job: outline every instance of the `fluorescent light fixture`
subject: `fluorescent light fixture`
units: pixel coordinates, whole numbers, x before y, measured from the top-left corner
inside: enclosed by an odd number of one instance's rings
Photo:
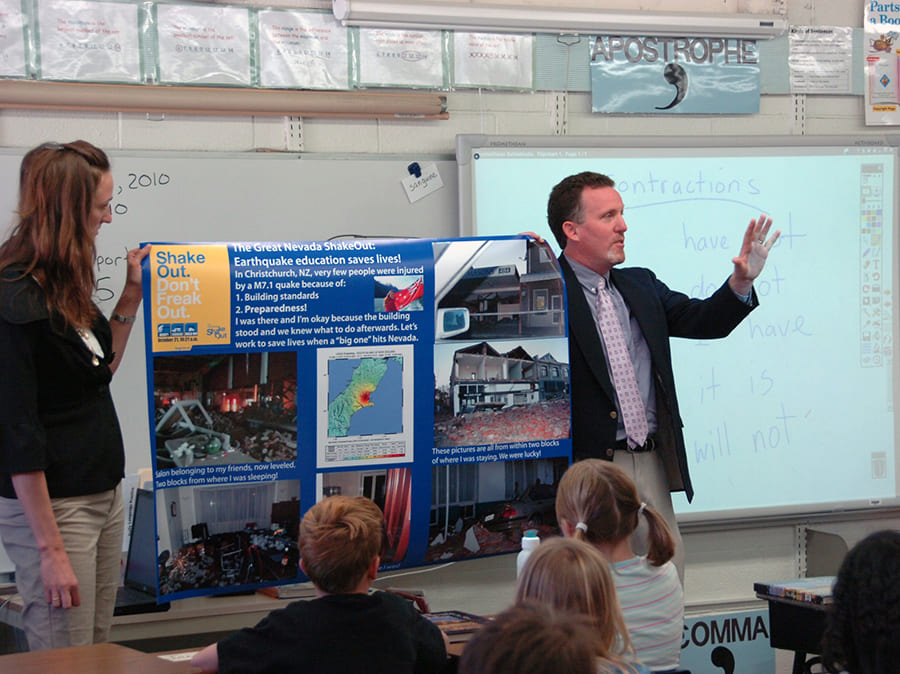
[[[767,39],[783,34],[788,26],[786,17],[775,15],[723,13],[661,12],[618,10],[475,4],[459,2],[437,2],[393,0],[333,0],[333,12],[336,19],[346,25],[387,29],[456,30],[479,32],[580,34]]]
[[[410,119],[445,119],[449,118],[446,95],[414,92],[325,91],[184,86],[129,85],[0,79],[0,108],[106,111],[148,113],[170,113],[263,116],[338,117],[353,118]]]

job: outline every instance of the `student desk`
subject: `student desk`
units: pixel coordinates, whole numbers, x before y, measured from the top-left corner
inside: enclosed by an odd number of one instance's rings
[[[794,651],[792,674],[803,674],[807,654],[820,654],[827,613],[830,609],[830,590],[834,577],[821,577],[800,579],[768,584],[755,582],[754,587],[758,598],[767,601],[769,609],[770,643],[773,648]]]
[[[187,662],[171,662],[154,655],[111,643],[13,654],[0,656],[0,671],[22,674],[138,674],[185,674],[199,672]]]

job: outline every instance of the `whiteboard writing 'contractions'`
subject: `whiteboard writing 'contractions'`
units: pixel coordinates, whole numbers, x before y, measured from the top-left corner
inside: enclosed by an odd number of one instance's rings
[[[820,511],[897,502],[895,398],[897,362],[894,356],[896,280],[895,265],[897,156],[895,146],[840,141],[748,139],[733,147],[728,140],[668,139],[580,139],[570,138],[540,148],[541,139],[475,137],[459,151],[461,186],[464,192],[462,221],[477,234],[492,235],[512,221],[520,231],[534,230],[556,243],[546,224],[546,204],[551,188],[565,176],[585,170],[606,173],[614,179],[625,203],[627,266],[649,267],[673,290],[704,298],[720,287],[730,273],[747,224],[762,213],[771,215],[782,234],[755,286],[761,304],[726,339],[705,341],[671,339],[677,388],[695,497],[690,505],[679,493],[675,508],[687,519]]]

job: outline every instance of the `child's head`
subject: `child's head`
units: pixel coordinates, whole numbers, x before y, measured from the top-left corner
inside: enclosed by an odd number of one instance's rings
[[[823,643],[825,659],[832,671],[846,670],[852,674],[870,674],[895,670],[900,656],[900,531],[883,530],[869,535],[852,548],[843,561],[837,575],[833,593],[833,608],[829,611]]]
[[[556,497],[556,514],[564,533],[597,545],[615,544],[629,537],[638,526],[640,514],[645,516],[649,526],[648,560],[658,567],[673,557],[675,544],[664,518],[651,506],[642,502],[634,482],[623,469],[609,461],[597,459],[586,459],[572,464],[561,478]]]
[[[331,496],[312,506],[304,516],[300,524],[299,547],[303,570],[318,589],[329,594],[341,594],[355,591],[365,575],[373,566],[373,561],[381,555],[383,540],[383,514],[379,507],[369,499],[362,497]]]
[[[519,674],[525,672],[532,674],[595,674],[597,670],[595,651],[596,636],[590,620],[585,616],[556,610],[546,605],[530,602],[514,606],[504,611],[477,632],[466,645],[460,660],[458,670],[460,674]]]
[[[614,657],[621,652],[632,650],[612,579],[606,561],[597,549],[586,543],[570,538],[555,537],[542,542],[529,556],[517,584],[516,603],[535,601],[563,611],[590,616],[595,628],[595,654],[601,657]]]

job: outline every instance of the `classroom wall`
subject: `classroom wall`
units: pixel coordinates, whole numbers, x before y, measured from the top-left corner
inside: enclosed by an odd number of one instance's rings
[[[509,134],[628,135],[718,135],[878,133],[864,126],[863,102],[861,96],[763,95],[758,115],[677,115],[663,116],[591,114],[590,93],[543,92],[527,93],[460,90],[447,93],[450,120],[440,121],[353,120],[231,117],[102,113],[66,113],[0,110],[0,145],[28,147],[52,137],[85,136],[109,149],[194,150],[240,151],[260,148],[327,153],[344,152],[452,154],[457,133]],[[825,0],[749,0],[738,5],[786,5],[790,23],[862,27],[863,0],[832,2]],[[247,0],[242,4],[329,8],[331,2]],[[678,0],[665,4],[667,9],[696,9],[712,4],[712,0]]]
[[[522,93],[479,91],[447,91],[449,121],[346,120],[126,114],[0,110],[0,146],[29,147],[49,139],[62,140],[85,138],[107,149],[144,150],[240,151],[262,149],[324,153],[352,152],[419,155],[453,155],[456,134],[691,135],[826,134],[880,133],[878,128],[865,128],[862,96],[763,95],[759,114],[743,116],[627,116],[591,114],[589,93],[544,92]],[[685,532],[687,563],[685,586],[689,614],[760,607],[752,592],[752,581],[783,578],[803,574],[807,567],[806,528],[820,525],[843,536],[850,545],[873,529],[900,526],[896,513],[861,519],[834,515],[825,522],[785,521],[760,526],[690,529]],[[450,568],[430,567],[406,577],[382,581],[383,586],[425,588],[432,608],[497,612],[512,598],[515,572],[514,554],[458,564]],[[790,23],[800,25],[832,25],[862,27],[863,0],[745,0],[735,4],[745,11],[770,11],[784,5]],[[708,9],[722,0],[674,0],[664,4],[666,9]],[[252,2],[243,4],[330,8],[330,2]],[[343,222],[323,226],[322,238],[346,229]],[[777,671],[790,671],[787,657],[780,653]],[[2,220],[8,220],[12,205],[1,204]],[[135,233],[135,241],[154,238],[152,232]],[[129,352],[126,358],[143,358],[143,354]],[[352,195],[352,184],[339,188]],[[510,234],[518,231],[511,223]]]

